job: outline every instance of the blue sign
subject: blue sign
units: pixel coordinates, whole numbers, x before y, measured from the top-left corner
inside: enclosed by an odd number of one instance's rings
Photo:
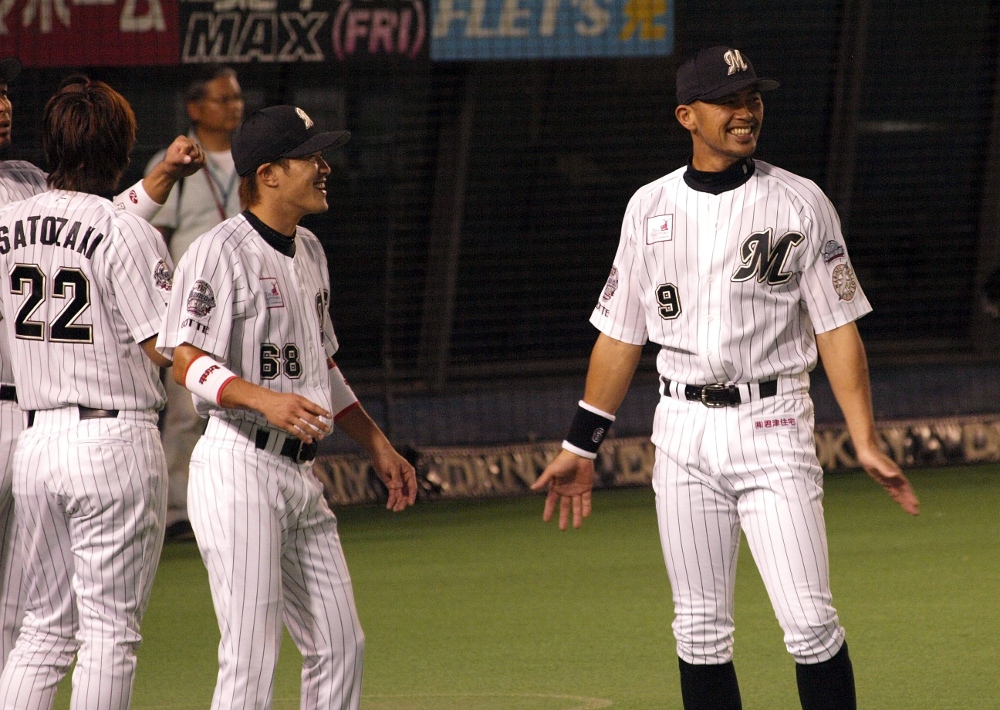
[[[430,52],[432,60],[491,60],[537,58],[608,57],[669,55],[673,51],[674,9],[672,0],[432,0]]]

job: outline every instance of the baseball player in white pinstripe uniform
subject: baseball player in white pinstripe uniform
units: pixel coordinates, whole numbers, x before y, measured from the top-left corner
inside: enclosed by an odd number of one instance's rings
[[[364,641],[334,517],[310,468],[317,442],[335,422],[371,454],[376,471],[389,488],[388,508],[399,511],[416,501],[415,473],[369,418],[332,360],[338,346],[329,315],[329,278],[326,259],[317,237],[297,224],[303,216],[326,211],[326,179],[330,170],[320,151],[345,144],[350,134],[344,131],[320,132],[305,112],[293,106],[276,106],[251,114],[234,135],[232,149],[245,211],[198,238],[179,261],[165,326],[157,345],[174,363],[174,374],[193,393],[198,412],[209,417],[206,431],[194,449],[190,468],[189,515],[208,574],[221,635],[218,678],[211,708],[241,710],[271,708],[273,680],[283,621],[303,656],[302,708],[357,709],[360,702]]]
[[[808,373],[821,357],[863,467],[908,513],[917,514],[919,504],[901,469],[879,449],[873,419],[865,353],[854,321],[871,310],[855,277],[834,208],[813,182],[752,158],[763,118],[761,91],[777,88],[776,81],[757,77],[749,60],[736,49],[712,46],[681,65],[677,77],[677,120],[692,134],[692,163],[638,190],[628,204],[612,272],[590,321],[601,331],[591,357],[585,394],[563,449],[534,486],[549,491],[543,518],[549,520],[559,502],[561,529],[589,515],[595,453],[623,399],[647,337],[662,345],[657,361],[662,396],[654,420],[655,463],[653,477],[661,542],[672,588],[683,701],[686,710],[731,710],[742,707],[732,658],[735,569],[741,528],[745,534],[782,628],[787,649],[795,659],[800,699],[804,710],[848,710],[856,707],[853,673],[842,627],[832,604],[822,503],[822,472],[816,457]]]
[[[12,456],[16,439],[25,426],[26,415],[18,406],[10,352],[3,330],[0,326],[0,671],[13,646],[22,622],[26,586],[23,582],[23,566],[20,554],[15,554],[15,534]],[[147,219],[151,217],[166,198],[175,180],[200,168],[205,162],[200,148],[184,135],[173,142],[163,159],[146,179],[135,184],[113,200],[118,208]],[[0,207],[48,190],[45,173],[31,163],[18,160],[0,161]],[[12,108],[6,86],[20,74],[21,64],[15,57],[0,58],[0,150],[11,144]]]
[[[128,163],[128,155],[135,142],[135,119],[125,99],[101,82],[85,82],[54,96],[45,107],[42,141],[51,172],[47,180],[51,190],[0,209],[0,309],[3,329],[11,352],[18,404],[27,412],[28,427],[19,435],[13,458],[13,489],[26,581],[26,613],[19,637],[0,678],[0,707],[40,710],[52,705],[57,684],[75,659],[72,708],[125,709],[130,703],[139,629],[162,544],[165,507],[165,464],[155,420],[165,398],[156,367],[169,363],[153,349],[170,290],[171,268],[166,248],[157,232],[144,220],[118,210],[110,200],[97,196],[111,192]]]

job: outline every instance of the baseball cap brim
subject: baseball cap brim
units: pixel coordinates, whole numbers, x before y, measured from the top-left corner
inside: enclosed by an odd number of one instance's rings
[[[725,97],[748,88],[753,87],[760,91],[768,91],[776,89],[780,86],[779,82],[775,80],[766,78],[751,78],[743,82],[730,83],[717,89],[695,97],[683,103],[690,103],[696,100],[706,101],[706,102]]]
[[[330,131],[316,134],[292,150],[284,153],[281,157],[298,158],[313,154],[321,151],[340,147],[347,143],[351,137],[350,131]]]
[[[21,71],[23,66],[20,60],[15,57],[6,57],[0,60],[0,83],[8,84],[18,76]]]

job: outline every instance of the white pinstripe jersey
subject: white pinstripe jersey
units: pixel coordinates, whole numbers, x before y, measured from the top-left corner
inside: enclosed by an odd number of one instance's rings
[[[0,161],[0,207],[21,200],[47,190],[46,177],[45,173],[29,162],[18,160]],[[10,351],[2,328],[0,328],[0,384],[10,385],[14,383]]]
[[[108,199],[83,193],[55,189],[0,209],[0,301],[8,343],[11,348],[20,408],[31,410],[54,408],[72,404],[105,409],[144,410],[160,408],[165,400],[157,369],[136,344],[158,334],[169,294],[172,267],[161,236],[145,220],[117,210]]]
[[[26,161],[16,160],[0,160],[0,207],[22,200],[48,190],[46,174],[35,165]],[[3,328],[0,328],[0,384],[14,384],[12,359]],[[145,211],[129,198],[129,190],[125,190],[113,200],[117,208],[148,220],[155,214],[155,210],[151,212]]]
[[[815,335],[854,321],[872,310],[856,280],[845,246],[836,210],[814,182],[757,160],[754,173],[745,184],[717,195],[692,189],[684,181],[681,168],[638,190],[628,203],[613,269],[590,321],[602,332],[617,340],[640,345],[650,339],[662,346],[656,363],[660,374],[673,381],[691,384],[756,382],[810,371],[818,363]]]
[[[169,358],[176,347],[186,342],[212,355],[243,380],[280,392],[297,393],[328,410],[331,405],[327,357],[333,357],[338,347],[329,313],[329,276],[325,254],[316,236],[302,226],[296,229],[294,258],[287,256],[268,243],[242,213],[197,238],[178,263],[166,321],[156,347]],[[267,418],[257,412],[223,408],[194,396],[196,410],[203,416],[211,415],[230,420],[249,420],[264,426]]]

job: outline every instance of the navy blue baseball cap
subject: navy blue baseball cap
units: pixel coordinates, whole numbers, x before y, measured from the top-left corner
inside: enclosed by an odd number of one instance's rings
[[[677,97],[678,104],[689,104],[696,100],[709,101],[727,96],[750,87],[763,91],[773,90],[779,87],[779,82],[772,79],[758,77],[750,60],[738,50],[723,46],[716,46],[701,50],[693,57],[682,63],[678,70],[676,79]]]
[[[326,149],[340,147],[350,139],[351,133],[347,131],[320,131],[309,116],[300,108],[289,105],[279,105],[256,111],[246,118],[233,135],[231,150],[238,175],[244,178],[262,165],[284,158],[300,158]]]
[[[0,83],[7,84],[18,76],[22,68],[22,63],[17,57],[6,57],[0,60]]]

